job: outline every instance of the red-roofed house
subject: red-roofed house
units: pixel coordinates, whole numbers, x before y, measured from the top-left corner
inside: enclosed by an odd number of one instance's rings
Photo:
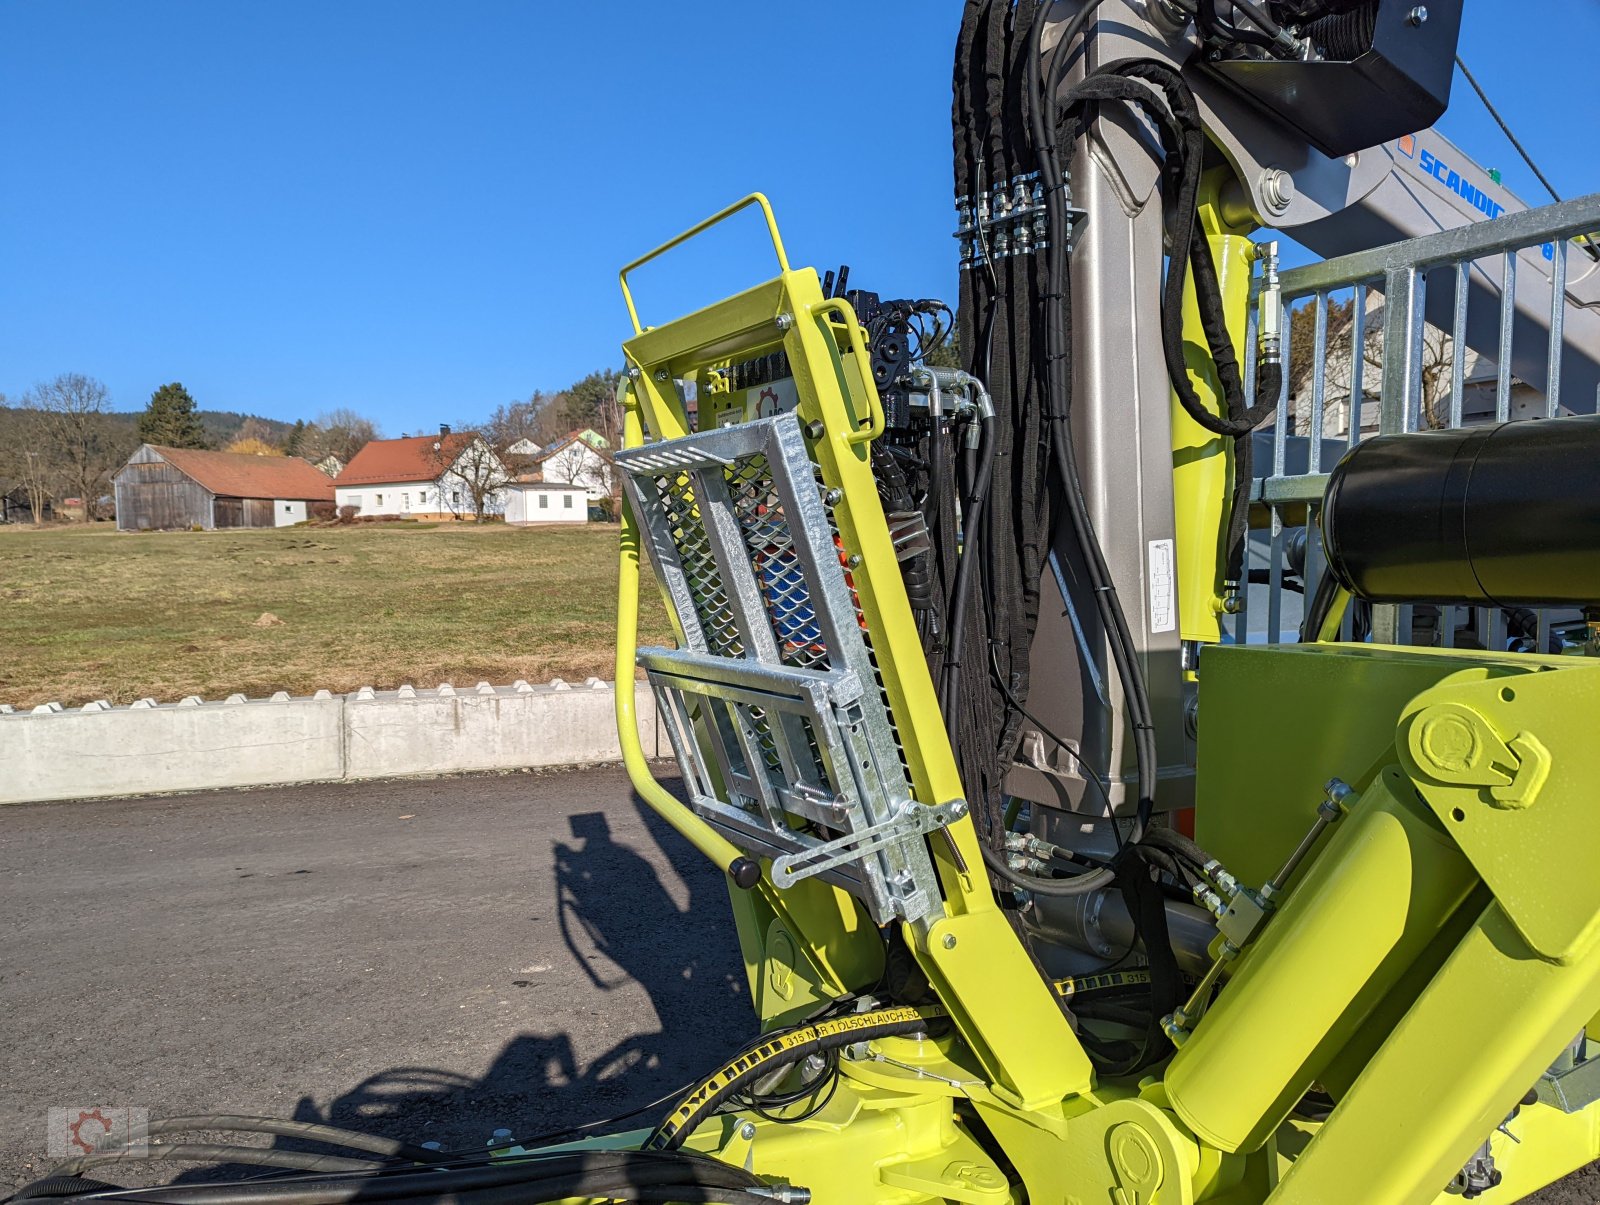
[[[201,529],[285,526],[307,520],[312,503],[334,501],[334,482],[301,458],[176,449],[144,443],[113,477],[118,530]]]
[[[440,434],[371,441],[356,454],[334,480],[338,507],[355,506],[362,517],[393,515],[432,519],[469,518],[476,517],[480,500],[484,514],[500,515],[505,509],[504,487],[511,477],[504,464],[481,436],[472,432],[454,433],[442,426]]]

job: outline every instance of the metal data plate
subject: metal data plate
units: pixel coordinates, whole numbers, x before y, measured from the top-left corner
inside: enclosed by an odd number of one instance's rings
[[[827,500],[794,414],[790,413],[618,452],[616,460],[651,558],[683,633],[683,649],[641,648],[638,660],[649,676],[695,810],[749,854],[773,859],[772,879],[780,887],[816,874],[861,898],[877,922],[922,918],[940,908],[940,897],[924,834],[958,817],[965,805],[931,809],[913,800],[900,749]]]

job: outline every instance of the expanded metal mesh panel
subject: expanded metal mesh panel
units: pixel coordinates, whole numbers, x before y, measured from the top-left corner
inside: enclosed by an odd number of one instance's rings
[[[1284,335],[1284,382],[1272,423],[1257,433],[1254,496],[1270,513],[1270,527],[1253,532],[1247,562],[1252,574],[1227,634],[1236,642],[1275,643],[1297,640],[1303,605],[1327,570],[1316,522],[1329,472],[1348,448],[1373,435],[1456,428],[1528,417],[1552,418],[1594,411],[1596,398],[1563,396],[1563,369],[1577,353],[1565,336],[1574,304],[1567,292],[1569,259],[1591,253],[1572,238],[1600,229],[1600,198],[1589,197],[1283,272],[1279,326]],[[1497,608],[1364,606],[1346,615],[1343,637],[1394,643],[1556,651],[1566,611],[1510,616]],[[1254,356],[1246,364],[1246,393],[1254,395]],[[1253,305],[1246,346],[1256,342],[1257,316]]]
[[[766,455],[760,453],[738,458],[724,471],[731,505],[760,584],[766,610],[783,663],[800,668],[829,669],[828,653],[800,561]]]
[[[650,477],[688,581],[696,615],[708,650],[723,656],[742,656],[743,646],[731,603],[706,532],[700,521],[693,477],[688,471]]]

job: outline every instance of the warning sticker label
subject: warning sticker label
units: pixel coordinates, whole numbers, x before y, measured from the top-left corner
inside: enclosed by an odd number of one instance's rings
[[[1150,632],[1157,633],[1172,631],[1176,626],[1175,548],[1173,539],[1150,541],[1148,545],[1148,579]]]

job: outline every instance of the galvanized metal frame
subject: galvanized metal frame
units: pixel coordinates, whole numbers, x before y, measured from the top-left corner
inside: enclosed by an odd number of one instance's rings
[[[772,880],[781,887],[815,874],[861,898],[877,922],[922,919],[941,907],[934,869],[922,838],[925,832],[964,813],[965,807],[928,808],[913,804],[911,788],[862,630],[858,606],[841,561],[837,534],[796,416],[790,413],[621,451],[615,457],[652,561],[684,633],[684,649],[639,649],[696,811],[748,853],[773,859]]]
[[[1600,193],[1281,272],[1281,327],[1285,333],[1285,369],[1272,432],[1272,462],[1255,479],[1252,497],[1270,512],[1267,599],[1250,604],[1248,590],[1230,628],[1234,641],[1279,643],[1297,638],[1285,623],[1285,557],[1288,534],[1305,519],[1308,533],[1304,582],[1309,597],[1326,567],[1312,529],[1332,465],[1325,462],[1323,437],[1327,405],[1330,296],[1349,289],[1353,299],[1349,376],[1350,412],[1344,444],[1353,447],[1361,438],[1361,407],[1368,382],[1364,353],[1370,289],[1384,297],[1378,435],[1414,431],[1422,427],[1425,306],[1429,275],[1447,271],[1452,294],[1448,332],[1452,349],[1469,347],[1469,295],[1473,287],[1498,295],[1498,319],[1493,346],[1478,350],[1495,358],[1495,420],[1509,419],[1519,275],[1518,251],[1548,245],[1550,271],[1548,280],[1522,269],[1524,292],[1548,288],[1545,417],[1560,416],[1568,260],[1573,239],[1600,230]],[[1315,311],[1306,436],[1299,435],[1289,396],[1291,381],[1306,375],[1307,365],[1288,362],[1290,311],[1295,303],[1309,299]],[[1372,637],[1377,643],[1401,643],[1412,631],[1411,607],[1375,606]],[[1447,429],[1462,426],[1466,356],[1452,350],[1447,398],[1440,399]],[[1505,648],[1504,616],[1480,612],[1478,638],[1489,648]],[[1444,607],[1440,616],[1441,641],[1453,646],[1458,608]],[[1290,471],[1291,440],[1305,442],[1305,471]],[[1537,639],[1540,650],[1547,648],[1551,615],[1541,611]],[[1255,306],[1250,307],[1249,346],[1254,343],[1258,320]],[[1247,391],[1254,390],[1254,357],[1247,359]],[[1351,636],[1348,616],[1342,635]]]

